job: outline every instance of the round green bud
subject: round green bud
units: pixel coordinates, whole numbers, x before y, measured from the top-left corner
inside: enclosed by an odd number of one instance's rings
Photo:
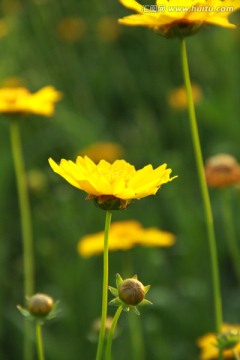
[[[47,316],[52,309],[54,304],[53,299],[49,296],[45,294],[39,293],[38,293],[29,298],[28,301],[28,309],[31,314],[35,316],[41,316],[39,317],[46,316]]]
[[[145,289],[142,283],[136,279],[132,278],[130,278],[121,282],[121,283],[118,288],[118,295],[121,300],[127,305],[137,306],[144,298],[145,296]]]

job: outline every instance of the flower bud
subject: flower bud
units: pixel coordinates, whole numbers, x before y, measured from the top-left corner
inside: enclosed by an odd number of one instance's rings
[[[222,351],[230,349],[232,349],[239,344],[240,337],[239,332],[233,331],[227,331],[218,336],[217,340],[218,346],[218,348]]]
[[[206,163],[205,170],[206,179],[209,186],[216,187],[224,187],[236,184],[240,184],[240,166],[234,157],[230,155],[226,154],[219,154],[208,159]]]
[[[127,278],[129,279],[124,280],[119,284],[118,289],[118,293],[119,297],[125,304],[135,306],[142,302],[145,296],[145,289],[142,283],[136,279],[132,278]]]
[[[48,315],[52,309],[53,307],[53,299],[49,296],[45,294],[39,293],[38,293],[29,298],[28,301],[28,309],[31,314],[35,316],[38,316],[43,317]]]

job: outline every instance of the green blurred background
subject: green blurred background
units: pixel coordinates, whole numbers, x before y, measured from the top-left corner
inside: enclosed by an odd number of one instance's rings
[[[113,251],[110,255],[110,284],[114,286],[116,272],[123,274],[130,256],[133,270],[127,276],[137,273],[143,283],[152,285],[148,298],[154,303],[153,307],[142,309],[139,323],[144,336],[145,360],[191,360],[200,358],[195,339],[206,332],[214,330],[213,306],[208,244],[192,146],[186,111],[173,110],[168,103],[168,93],[173,88],[182,85],[182,78],[179,41],[165,39],[147,29],[124,27],[117,24],[117,19],[130,13],[116,1],[52,0],[2,0],[0,7],[0,86],[18,81],[33,92],[50,83],[64,94],[63,99],[57,104],[54,118],[33,117],[21,121],[21,131],[27,170],[41,170],[44,182],[42,187],[30,190],[33,225],[37,291],[46,293],[61,301],[61,315],[44,327],[44,339],[47,359],[78,359],[91,360],[95,358],[96,346],[91,331],[93,321],[100,316],[101,309],[102,259],[100,255],[84,260],[76,251],[78,241],[83,235],[103,230],[105,213],[98,209],[89,201],[85,201],[85,194],[70,186],[50,169],[47,160],[50,156],[57,161],[63,158],[74,160],[81,149],[99,141],[116,142],[124,148],[124,158],[139,168],[149,163],[155,167],[166,162],[178,179],[162,188],[157,195],[134,202],[126,211],[114,212],[113,221],[135,219],[147,227],[156,226],[174,233],[177,240],[175,246],[167,249],[135,248],[126,253]],[[204,158],[220,152],[227,152],[240,159],[239,135],[240,131],[239,112],[240,76],[240,28],[233,30],[205,26],[197,35],[187,39],[188,52],[192,79],[202,90],[202,100],[196,107]],[[15,305],[24,303],[21,241],[19,213],[15,179],[9,139],[9,120],[1,116],[0,123],[1,164],[0,169],[0,356],[0,360],[17,360],[21,359],[23,320]],[[240,290],[232,268],[222,224],[223,209],[221,191],[211,189],[219,253],[225,322],[240,323]],[[124,313],[119,320],[119,333],[113,345],[114,360],[133,359],[130,333],[129,318],[136,315]],[[237,188],[231,191],[233,213],[237,232],[240,232],[239,216],[240,194]],[[240,16],[237,12],[231,18],[240,25]],[[116,308],[109,308],[109,314],[113,315]]]

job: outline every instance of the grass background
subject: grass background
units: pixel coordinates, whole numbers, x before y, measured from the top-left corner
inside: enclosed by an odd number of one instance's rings
[[[139,323],[144,336],[147,360],[191,360],[200,358],[195,339],[214,328],[209,251],[190,135],[187,113],[175,111],[168,106],[167,96],[170,89],[183,84],[179,40],[167,40],[147,29],[116,26],[117,19],[130,13],[116,1],[50,0],[2,0],[0,7],[1,22],[6,28],[6,34],[0,38],[0,81],[3,86],[8,78],[16,77],[33,92],[50,83],[65,94],[52,118],[30,117],[21,121],[21,131],[27,170],[39,169],[47,182],[41,191],[30,192],[33,225],[37,291],[47,293],[61,301],[61,316],[44,327],[44,337],[47,359],[94,359],[97,345],[91,338],[91,324],[101,313],[101,282],[102,261],[101,256],[85,259],[79,257],[75,248],[81,236],[104,229],[104,213],[85,200],[85,195],[65,182],[50,170],[47,160],[51,155],[58,162],[61,158],[74,159],[81,149],[95,142],[112,141],[121,144],[125,150],[124,158],[139,168],[149,163],[156,167],[165,161],[180,178],[160,189],[157,195],[133,203],[126,211],[114,212],[112,221],[136,219],[146,226],[156,226],[176,234],[177,244],[170,249],[138,248],[132,249],[129,254],[118,252],[110,254],[110,284],[114,285],[116,272],[124,273],[131,256],[132,270],[143,283],[152,285],[148,298],[155,304],[152,308],[143,308]],[[239,113],[240,73],[240,29],[230,30],[205,26],[197,35],[187,39],[187,43],[192,80],[200,85],[204,97],[197,107],[197,112],[204,159],[218,152],[227,152],[240,159],[239,136],[240,130]],[[9,139],[9,120],[1,116],[0,123],[1,164],[0,176],[0,359],[5,360],[18,360],[22,349],[23,320],[15,305],[24,302],[20,224],[15,179]],[[240,290],[231,264],[222,224],[223,210],[220,191],[211,189],[219,256],[223,299],[224,321],[236,323],[240,322]],[[129,314],[123,313],[119,323],[119,335],[113,344],[114,360],[133,359],[129,326]],[[77,39],[69,41],[61,28],[61,21],[67,18],[78,19]],[[233,214],[237,233],[240,231],[238,219],[240,195],[237,188],[231,191]],[[240,23],[239,12],[231,17],[236,23]],[[109,308],[109,314],[113,314],[116,308]],[[106,18],[111,20],[107,27]]]

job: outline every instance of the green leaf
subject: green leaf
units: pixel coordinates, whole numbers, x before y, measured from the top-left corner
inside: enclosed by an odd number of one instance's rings
[[[136,315],[140,315],[140,313],[135,305],[132,309]]]
[[[153,305],[153,303],[146,299],[144,299],[141,301],[142,302],[138,304],[138,306],[151,305]]]
[[[112,300],[107,304],[115,306],[119,306],[123,303],[122,302],[118,297]]]
[[[120,274],[116,274],[116,285],[118,289],[119,285],[123,282],[122,276],[121,278]]]
[[[145,293],[146,295],[149,290],[151,285],[148,285],[144,287],[145,291]]]
[[[118,290],[116,288],[109,286],[108,287],[109,290],[113,296],[118,297]]]

